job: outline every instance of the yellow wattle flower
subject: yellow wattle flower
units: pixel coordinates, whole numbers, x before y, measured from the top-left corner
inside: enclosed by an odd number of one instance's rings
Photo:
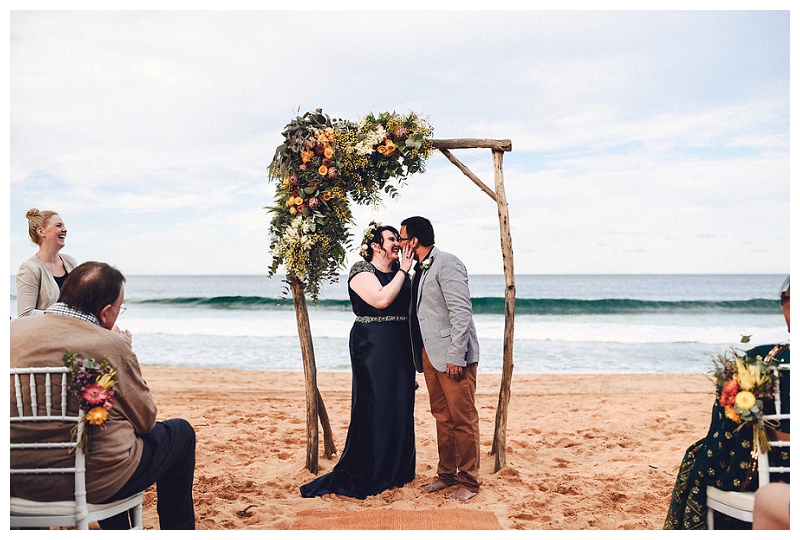
[[[748,391],[742,391],[737,394],[735,401],[735,405],[743,410],[749,410],[755,405],[756,401],[755,395]]]

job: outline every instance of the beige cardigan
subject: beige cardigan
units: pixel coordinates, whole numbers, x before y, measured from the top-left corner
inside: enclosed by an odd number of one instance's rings
[[[48,267],[35,255],[21,265],[16,277],[17,295],[17,309],[19,317],[42,315],[47,308],[58,301],[60,290]],[[74,258],[65,254],[59,254],[67,272],[71,272],[77,265]]]

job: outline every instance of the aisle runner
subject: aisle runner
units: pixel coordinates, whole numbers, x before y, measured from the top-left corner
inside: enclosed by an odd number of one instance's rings
[[[298,512],[291,530],[498,530],[502,528],[493,512],[466,509],[442,509],[418,511],[387,509],[374,509],[358,511],[344,512],[305,510]]]

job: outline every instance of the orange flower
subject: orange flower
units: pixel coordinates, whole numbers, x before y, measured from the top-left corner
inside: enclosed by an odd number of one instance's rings
[[[101,406],[90,409],[86,414],[85,419],[92,425],[102,425],[108,417],[108,411]]]
[[[393,154],[397,147],[395,143],[391,140],[387,140],[385,143],[385,151],[384,155],[387,157],[391,156]]]
[[[386,155],[386,146],[384,145],[379,145],[377,149],[378,152],[383,155]]]
[[[301,156],[303,163],[307,163],[308,162],[312,159],[314,155],[314,151],[303,151],[302,153],[301,151]]]
[[[725,413],[726,417],[736,422],[741,422],[741,416],[737,413],[735,411],[732,406],[727,406],[729,407],[725,407]]]
[[[332,197],[331,194],[328,192],[326,192],[321,195],[321,197],[322,199],[327,202],[328,200],[329,202]]]
[[[295,215],[297,212],[296,208],[293,206],[292,205],[289,209],[289,213],[292,215]]]
[[[328,170],[329,169],[325,166],[323,165],[319,167],[318,172],[320,175],[324,176],[327,174]]]
[[[329,146],[327,146],[324,151],[324,156],[329,159],[332,158],[332,157],[334,153],[333,149]]]

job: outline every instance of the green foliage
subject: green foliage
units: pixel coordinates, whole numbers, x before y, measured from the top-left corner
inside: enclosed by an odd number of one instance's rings
[[[379,205],[383,192],[394,198],[399,192],[393,181],[402,186],[410,174],[424,172],[425,162],[433,150],[430,138],[434,132],[425,119],[412,112],[405,115],[385,112],[375,117],[372,113],[357,123],[331,118],[318,110],[297,117],[286,125],[282,133],[284,141],[276,150],[269,168],[269,177],[278,185],[272,206],[266,207],[272,215],[269,233],[272,258],[269,275],[274,275],[282,265],[286,271],[287,281],[297,280],[303,283],[306,292],[315,303],[323,281],[336,281],[352,246],[350,227],[353,223],[350,201],[360,204]]]

